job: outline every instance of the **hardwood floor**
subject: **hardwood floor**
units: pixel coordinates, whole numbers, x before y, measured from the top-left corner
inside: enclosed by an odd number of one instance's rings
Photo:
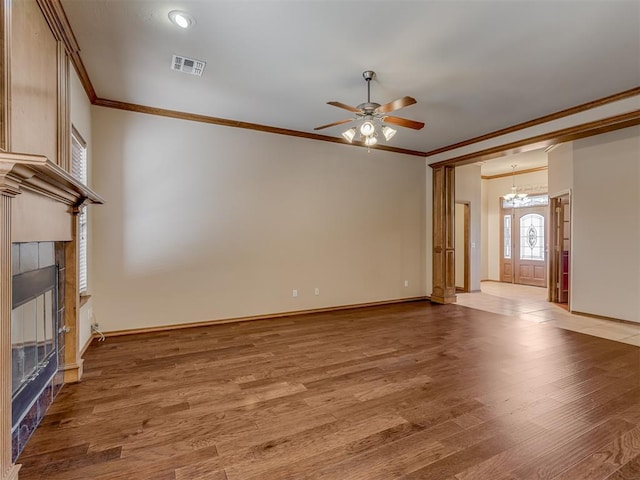
[[[453,305],[437,306],[424,301],[387,306],[112,338],[103,343],[94,343],[85,354],[85,379],[79,384],[65,386],[19,459],[21,479],[150,479],[157,480],[402,479],[457,480],[597,479],[618,480],[640,478],[640,348],[542,324]]]

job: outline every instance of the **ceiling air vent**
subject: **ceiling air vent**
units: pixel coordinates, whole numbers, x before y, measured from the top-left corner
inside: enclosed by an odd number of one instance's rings
[[[175,55],[173,55],[171,69],[185,73],[194,75],[198,76],[202,76],[204,69],[206,65],[206,62],[198,60]]]

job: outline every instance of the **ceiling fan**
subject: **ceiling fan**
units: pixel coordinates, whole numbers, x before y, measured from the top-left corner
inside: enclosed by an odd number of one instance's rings
[[[375,76],[375,72],[368,70],[362,74],[367,84],[367,102],[359,104],[356,108],[340,102],[334,101],[326,102],[330,105],[347,110],[355,114],[354,118],[346,119],[317,127],[313,130],[319,130],[355,121],[363,121],[357,130],[354,126],[341,134],[351,144],[359,130],[363,142],[368,146],[376,145],[379,130],[388,142],[395,135],[396,130],[384,124],[386,123],[418,130],[424,127],[425,123],[399,117],[387,115],[388,113],[417,103],[415,99],[409,96],[403,97],[382,105],[370,101],[370,82]]]

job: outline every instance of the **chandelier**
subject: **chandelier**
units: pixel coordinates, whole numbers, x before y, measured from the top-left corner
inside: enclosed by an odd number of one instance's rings
[[[513,164],[515,165],[511,165],[512,169],[512,184],[511,191],[503,196],[504,199],[508,201],[513,201],[514,203],[519,202],[524,202],[527,195],[526,193],[518,193],[517,188],[515,184],[515,169],[517,165]]]

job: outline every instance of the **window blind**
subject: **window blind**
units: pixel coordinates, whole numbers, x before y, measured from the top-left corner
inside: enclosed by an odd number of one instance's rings
[[[79,214],[78,239],[79,254],[78,261],[78,272],[79,290],[80,294],[86,293],[87,289],[87,211],[86,207],[82,207]],[[71,166],[71,175],[84,184],[87,185],[87,153],[86,144],[74,129],[72,133]]]

